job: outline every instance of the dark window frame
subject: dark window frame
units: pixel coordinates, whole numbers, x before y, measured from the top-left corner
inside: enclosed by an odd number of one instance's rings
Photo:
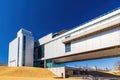
[[[71,37],[71,35],[68,35],[64,38],[66,39]]]
[[[71,41],[70,43],[66,43],[65,46],[65,52],[70,52],[71,50]]]
[[[25,66],[25,58],[26,46],[26,36],[23,36],[23,49],[22,62],[23,64],[21,65]]]

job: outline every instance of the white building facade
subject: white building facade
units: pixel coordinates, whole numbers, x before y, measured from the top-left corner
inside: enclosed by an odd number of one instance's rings
[[[44,63],[49,69],[49,67],[53,67],[66,66],[63,64],[61,65],[60,63],[75,61],[78,61],[96,59],[109,57],[120,56],[120,48],[119,50],[120,42],[120,9],[113,12],[101,17],[94,20],[83,25],[73,29],[63,34],[57,36],[53,38],[52,38],[51,34],[48,35],[44,37],[39,39],[39,43],[43,45],[44,45],[44,57],[41,59],[45,61]]]
[[[64,66],[66,65],[62,64],[62,63],[74,61],[78,61],[87,60],[104,58],[120,56],[120,9],[117,10],[112,12],[101,17],[91,21],[85,24],[66,32],[65,30],[61,32],[54,34],[51,33],[41,38],[37,41],[35,43],[37,45],[34,45],[34,38],[32,36],[29,32],[22,30],[19,31],[18,34],[17,38],[12,41],[9,46],[9,66],[32,66],[33,64],[33,59],[36,66],[47,67],[47,68]],[[26,45],[24,50],[24,48],[24,34],[26,37]],[[19,39],[20,36],[20,41]],[[22,64],[25,63],[24,65]],[[34,60],[33,58],[34,56]]]
[[[33,66],[33,55],[34,51],[33,53],[34,47],[34,39],[31,32],[24,29],[21,29],[17,34],[17,38],[16,38],[11,42],[9,44],[9,57],[8,61],[9,59],[8,64],[10,66]]]

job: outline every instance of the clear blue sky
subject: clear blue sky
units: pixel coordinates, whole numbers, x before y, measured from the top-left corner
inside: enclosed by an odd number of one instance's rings
[[[15,38],[16,36],[17,31],[21,28],[24,28],[29,30],[32,31],[34,36],[36,40],[45,35],[51,32],[53,32],[53,33],[63,29],[70,29],[81,24],[90,20],[107,12],[116,8],[120,6],[120,0],[0,0],[0,40],[0,62],[2,62],[7,63],[8,59],[8,48],[9,42]]]

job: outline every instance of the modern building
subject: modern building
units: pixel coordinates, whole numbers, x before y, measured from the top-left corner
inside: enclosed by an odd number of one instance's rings
[[[34,39],[31,32],[24,29],[21,29],[18,33],[16,38],[11,42],[10,41],[9,50],[9,66],[33,66],[33,62],[35,66],[48,68],[59,67],[63,67],[65,66],[65,62],[78,61],[88,60],[105,58],[114,57],[120,56],[120,9],[118,9],[105,15],[95,19],[83,25],[81,25],[71,30],[67,31],[68,30],[63,30],[54,34],[51,33],[41,38],[37,41],[34,41]]]

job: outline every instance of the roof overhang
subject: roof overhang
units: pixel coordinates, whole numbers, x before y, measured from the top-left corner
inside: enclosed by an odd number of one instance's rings
[[[77,35],[71,37],[63,40],[62,42],[65,44],[73,41],[87,37],[97,34],[110,30],[117,27],[120,27],[120,18],[116,19],[114,21],[106,23],[103,24],[103,23],[100,25],[96,27],[81,33]]]
[[[60,57],[54,59],[55,63],[59,63],[68,62],[78,61],[89,60],[97,59],[106,58],[120,56],[120,46],[113,46],[115,47],[106,48],[98,50],[86,52],[84,53],[80,53],[66,56]]]

